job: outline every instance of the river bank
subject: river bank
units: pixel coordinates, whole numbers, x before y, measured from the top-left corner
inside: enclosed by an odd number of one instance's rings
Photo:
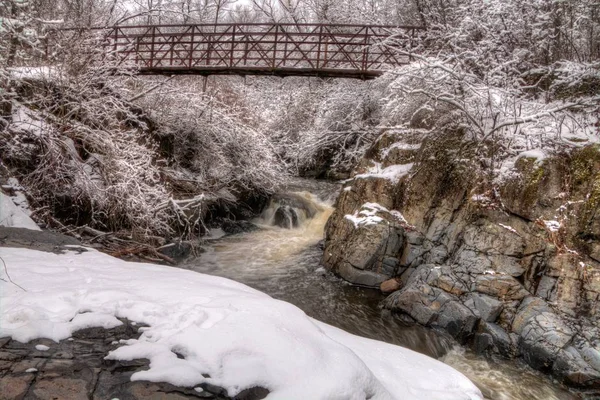
[[[102,400],[108,393],[136,399],[154,395],[167,399],[194,397],[228,399],[240,398],[261,399],[266,397],[293,399],[397,399],[481,399],[479,391],[461,374],[440,362],[403,348],[358,337],[313,319],[291,304],[276,300],[245,285],[226,279],[164,266],[125,262],[90,249],[72,245],[52,246],[52,252],[0,246],[0,255],[5,266],[0,284],[2,303],[0,336],[13,338],[2,342],[3,370],[0,385],[10,398],[78,398],[70,395],[78,391]],[[428,381],[435,375],[435,384]],[[154,385],[150,382],[172,385]]]
[[[463,350],[449,334],[406,322],[378,307],[384,297],[379,291],[352,286],[319,266],[322,253],[321,241],[325,224],[333,210],[331,204],[340,187],[336,184],[300,180],[289,186],[289,190],[304,198],[320,211],[312,218],[304,218],[299,226],[292,229],[270,226],[279,203],[273,202],[263,215],[248,223],[256,227],[252,231],[226,235],[208,242],[199,258],[189,258],[180,267],[204,273],[226,277],[249,285],[274,297],[296,305],[309,315],[351,333],[405,347],[442,360],[465,374],[476,384],[488,399],[547,399],[570,400],[580,398],[577,394],[568,392],[542,375],[517,362],[485,358]],[[33,246],[39,250],[59,252],[66,246],[78,245],[75,239],[47,232],[33,232],[26,230],[4,228],[0,233],[0,243],[5,246],[26,248]],[[23,348],[17,347],[19,354],[15,359],[22,362]],[[151,390],[164,391],[158,385]],[[141,363],[136,369],[146,368]],[[26,355],[24,359],[37,357]]]
[[[386,297],[377,289],[371,289],[352,285],[323,268],[320,263],[323,253],[321,244],[324,226],[333,210],[332,201],[340,190],[338,185],[304,180],[289,188],[304,195],[323,209],[321,214],[294,229],[286,229],[271,226],[264,216],[252,221],[263,230],[225,237],[209,242],[205,252],[199,258],[187,260],[180,267],[204,273],[214,274],[236,280],[269,294],[275,298],[294,304],[313,317],[357,335],[400,345],[441,360],[466,374],[475,383],[488,399],[541,400],[572,400],[582,398],[579,394],[570,392],[559,384],[520,362],[501,359],[487,358],[465,350],[447,333],[407,321],[380,308],[381,303]]]

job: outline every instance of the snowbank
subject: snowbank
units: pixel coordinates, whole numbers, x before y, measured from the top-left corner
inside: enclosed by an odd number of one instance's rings
[[[367,202],[361,206],[361,209],[352,215],[348,214],[344,217],[352,222],[353,222],[355,228],[359,228],[360,226],[377,225],[385,220],[377,215],[378,212],[387,213],[391,215],[400,223],[404,225],[409,225],[402,213],[396,210],[389,210],[377,203]]]
[[[354,223],[355,228],[362,226],[375,225],[380,223],[384,221],[383,218],[379,217],[376,215],[378,211],[388,211],[382,207],[378,204],[374,203],[365,203],[358,212],[352,215],[348,214],[344,217]]]
[[[527,158],[534,159],[536,164],[538,164],[544,161],[547,157],[546,153],[541,149],[533,149],[535,150],[531,150],[523,152],[522,152],[518,155],[516,159]]]
[[[14,204],[10,197],[0,192],[0,226],[23,228],[34,230],[41,230],[38,226],[24,211]]]
[[[396,165],[392,165],[382,169],[380,163],[375,163],[376,165],[368,170],[367,173],[357,175],[353,178],[358,179],[372,178],[371,177],[388,179],[393,183],[399,182],[401,178],[408,174],[412,168],[414,164],[413,163]]]
[[[107,356],[111,359],[129,360],[143,357],[151,360],[150,370],[134,373],[132,380],[164,381],[190,387],[205,382],[225,387],[231,397],[245,388],[261,386],[271,390],[268,399],[397,399],[456,400],[481,399],[481,393],[467,378],[443,363],[403,348],[355,336],[309,318],[295,306],[272,298],[247,286],[225,279],[157,265],[129,263],[92,250],[80,254],[72,253],[59,255],[31,250],[0,248],[0,255],[5,261],[12,280],[27,292],[3,279],[0,283],[0,337],[9,336],[21,342],[44,336],[59,341],[68,338],[74,330],[89,326],[110,327],[120,323],[115,316],[150,325],[138,339],[125,340],[122,346]]]

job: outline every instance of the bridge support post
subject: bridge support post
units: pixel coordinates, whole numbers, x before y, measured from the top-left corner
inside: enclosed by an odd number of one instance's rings
[[[232,29],[231,45],[231,49],[229,63],[229,67],[233,67],[234,65],[234,58],[235,42],[236,24],[233,24]]]
[[[193,26],[191,30],[190,43],[189,59],[189,63],[188,68],[192,68],[193,64],[193,56],[195,44],[195,34],[196,26]]]
[[[155,61],[155,57],[154,54],[156,35],[156,28],[154,25],[152,28],[151,38],[152,42],[151,41],[150,56],[150,67],[152,68],[157,66],[154,65]]]
[[[316,68],[318,69],[320,68],[321,52],[322,39],[323,27],[321,24],[319,27],[319,31],[317,49],[317,53]]]
[[[273,48],[273,56],[271,66],[274,70],[276,66],[277,53],[278,35],[278,32],[279,24],[276,24],[275,27],[274,41]]]

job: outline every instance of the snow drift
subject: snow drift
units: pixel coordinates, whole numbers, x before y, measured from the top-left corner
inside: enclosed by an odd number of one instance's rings
[[[441,362],[400,347],[355,336],[310,318],[294,306],[230,280],[162,266],[126,262],[89,249],[79,254],[75,252],[59,255],[23,249],[0,248],[0,255],[6,263],[12,280],[27,291],[10,283],[5,275],[0,283],[0,337],[9,336],[21,342],[43,337],[57,341],[68,338],[76,329],[99,326],[109,328],[122,323],[116,318],[124,318],[148,325],[137,339],[122,341],[123,346],[107,355],[108,359],[130,360],[140,358],[150,358],[150,369],[133,374],[132,380],[162,381],[189,388],[206,382],[226,388],[230,397],[249,387],[261,386],[270,390],[269,399],[382,399],[473,400],[482,398],[478,389],[463,375]]]

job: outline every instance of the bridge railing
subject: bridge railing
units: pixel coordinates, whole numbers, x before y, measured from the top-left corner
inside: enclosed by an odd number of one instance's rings
[[[391,67],[409,63],[415,37],[422,28],[409,26],[400,27],[359,25],[234,23],[227,24],[160,25],[119,26],[101,29],[96,27],[91,30],[101,37],[102,57],[116,59],[121,65],[134,67],[142,74],[264,74],[286,76],[295,75],[318,76],[338,76],[363,78],[373,78]],[[391,35],[395,37],[394,48],[383,42]]]

